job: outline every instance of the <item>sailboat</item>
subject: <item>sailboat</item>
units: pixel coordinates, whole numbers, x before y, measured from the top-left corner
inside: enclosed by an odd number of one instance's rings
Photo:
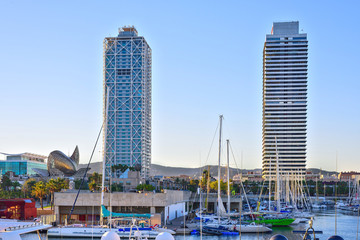
[[[206,216],[208,220],[203,223],[200,221],[201,224],[204,224],[204,227],[202,227],[202,231],[219,235],[219,233],[223,234],[227,232],[232,231],[244,233],[257,233],[270,232],[273,230],[261,224],[250,223],[252,224],[245,223],[245,224],[235,220],[230,220],[229,216],[230,216],[230,195],[229,164],[229,142],[227,139],[227,195],[228,199],[227,208],[227,212],[224,206],[221,196],[221,190],[220,186],[221,174],[220,168],[221,164],[221,155],[222,133],[222,127],[223,115],[220,115],[219,118],[220,125],[219,132],[218,172],[218,176],[217,209],[217,216]]]
[[[255,223],[268,225],[275,226],[287,226],[291,224],[295,221],[295,218],[291,217],[286,213],[281,213],[280,186],[280,180],[279,165],[277,145],[277,140],[275,136],[276,170],[276,189],[275,193],[276,199],[276,207],[273,208],[277,211],[271,211],[271,173],[269,179],[269,192],[268,211],[258,212],[251,213],[244,215],[246,221],[250,223]],[[271,165],[271,160],[270,163]]]

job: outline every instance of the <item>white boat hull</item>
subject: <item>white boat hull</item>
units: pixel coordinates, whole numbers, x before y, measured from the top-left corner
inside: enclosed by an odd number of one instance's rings
[[[263,225],[251,225],[253,224],[246,225],[242,225],[240,226],[239,224],[235,226],[237,227],[229,230],[241,231],[241,233],[259,233],[272,232],[272,229],[269,228]]]
[[[115,229],[96,227],[93,228],[89,227],[59,227],[55,228],[52,228],[48,230],[47,236],[50,237],[73,237],[71,238],[78,237],[92,237],[101,238],[102,235],[107,232],[111,231],[116,232],[119,236],[121,238],[127,238],[131,237],[133,238],[135,237],[134,233],[138,230],[137,229],[133,229],[130,237],[130,231],[120,231],[120,229]],[[154,239],[159,233],[158,231],[150,230],[140,230],[141,234],[142,237],[146,238],[150,238]]]
[[[241,233],[261,233],[270,232],[273,230],[263,225],[249,224],[241,224],[241,226],[238,224],[219,224],[221,225],[215,224],[207,224],[206,226],[217,228],[217,227],[221,226],[229,230],[230,231],[241,231]]]

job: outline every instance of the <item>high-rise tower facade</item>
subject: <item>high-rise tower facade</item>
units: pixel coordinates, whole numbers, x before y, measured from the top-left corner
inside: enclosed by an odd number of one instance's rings
[[[122,173],[118,170],[111,173],[111,166],[119,164],[123,164],[141,169],[141,176],[145,178],[149,176],[151,160],[151,93],[152,71],[152,52],[150,47],[143,36],[138,36],[137,30],[133,27],[124,27],[119,29],[119,33],[117,37],[107,37],[104,41],[104,84],[104,93],[103,97],[104,107],[104,119],[106,123],[106,130],[104,136],[104,147],[105,173],[108,177],[110,173],[115,178],[119,178]]]
[[[303,33],[299,33],[299,22],[274,22],[271,34],[266,35],[266,39],[263,52],[263,106],[262,169],[264,178],[274,180],[278,174],[285,176],[301,178],[305,177],[306,157],[307,131],[307,77],[308,55],[308,47],[307,34]]]

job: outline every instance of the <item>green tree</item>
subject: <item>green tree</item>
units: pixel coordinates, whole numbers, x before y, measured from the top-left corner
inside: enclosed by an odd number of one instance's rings
[[[88,177],[89,182],[94,181],[98,184],[101,185],[102,181],[102,174],[96,173],[98,172],[93,172],[89,178]]]
[[[83,180],[79,179],[75,179],[77,180],[74,180],[75,185],[75,189],[79,189],[80,187],[81,181]],[[81,188],[83,190],[89,190],[88,184],[83,184]]]
[[[124,173],[128,168],[131,171],[136,171],[136,169],[134,167],[128,166],[124,164],[116,164],[118,165],[113,165],[111,166],[111,170],[112,172],[116,172],[120,170],[121,174]]]
[[[41,207],[43,210],[43,199],[47,194],[48,193],[47,190],[46,183],[42,181],[38,181],[33,187],[32,191],[32,195],[36,197],[37,198],[39,198]]]
[[[123,184],[119,183],[113,183],[111,186],[111,191],[114,192],[122,192],[123,190]]]
[[[208,179],[211,179],[211,176],[210,176],[208,171],[206,170],[204,170],[200,181],[200,184],[203,189],[206,189],[207,187],[207,183]]]
[[[217,180],[210,183],[210,188],[217,191],[218,189],[218,182]],[[220,184],[220,190],[223,191],[227,191],[227,183],[222,181],[221,179]],[[230,184],[230,190],[232,186]]]
[[[68,183],[65,179],[61,178],[56,178],[58,179],[50,179],[46,184],[47,191],[50,193],[51,200],[50,201],[51,209],[53,209],[54,201],[54,194],[55,192],[59,192],[63,189],[68,189],[69,187]]]
[[[190,180],[188,187],[188,191],[189,190],[192,192],[196,192],[199,185],[199,180],[192,180],[194,179]]]
[[[181,182],[181,186],[183,190],[186,190],[188,186],[188,182],[184,179],[182,179]]]
[[[99,191],[101,187],[102,183],[102,174],[100,174],[96,172],[95,172],[89,177],[89,181],[88,184],[89,190],[94,191]]]
[[[5,175],[2,175],[1,184],[1,188],[6,191],[9,191],[9,189],[12,185],[12,182],[7,174],[3,174]]]
[[[232,191],[234,191],[236,193],[240,193],[241,185],[239,184],[234,183],[232,186]]]
[[[23,185],[22,188],[23,194],[24,192],[24,197],[30,197],[33,195],[31,194],[33,186],[35,185],[37,181],[33,178],[29,178],[31,179],[26,180]]]
[[[144,190],[148,191],[152,191],[155,190],[155,187],[149,184],[140,184],[135,188],[139,191]]]
[[[89,185],[89,190],[93,192],[95,191],[99,191],[101,187],[95,180],[93,180],[89,182],[88,187]]]

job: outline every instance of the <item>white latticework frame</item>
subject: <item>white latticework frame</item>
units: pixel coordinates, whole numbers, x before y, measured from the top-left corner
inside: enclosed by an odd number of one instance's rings
[[[104,145],[105,173],[106,177],[112,174],[112,177],[120,177],[120,172],[111,173],[111,168],[112,165],[121,164],[126,164],[132,166],[141,165],[141,176],[147,178],[149,175],[151,160],[151,85],[152,76],[151,67],[152,64],[151,49],[143,37],[131,36],[133,37],[113,37],[105,38],[104,43],[104,104],[103,116],[106,121],[106,130],[104,136]],[[109,105],[107,109],[106,104],[107,88],[109,92]]]

